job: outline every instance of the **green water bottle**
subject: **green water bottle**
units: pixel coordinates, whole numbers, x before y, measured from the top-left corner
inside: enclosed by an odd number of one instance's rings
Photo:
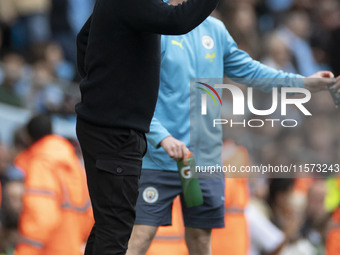
[[[187,207],[191,207],[198,206],[203,204],[203,198],[202,193],[197,175],[195,171],[195,161],[193,156],[191,152],[189,152],[188,155],[188,164],[184,166],[183,160],[177,162],[178,169],[181,180],[184,198],[185,203]]]

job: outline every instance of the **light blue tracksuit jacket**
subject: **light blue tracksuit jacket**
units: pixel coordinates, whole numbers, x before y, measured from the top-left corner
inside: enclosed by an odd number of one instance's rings
[[[212,17],[208,17],[201,25],[185,35],[171,36],[161,36],[161,66],[159,95],[154,115],[150,128],[150,132],[146,135],[148,140],[148,151],[143,160],[143,169],[166,170],[177,170],[176,162],[170,158],[163,148],[159,146],[161,141],[168,136],[172,136],[185,143],[190,150],[194,152],[197,166],[221,164],[222,138],[222,126],[215,128],[205,123],[212,123],[213,118],[220,118],[220,107],[208,107],[207,117],[211,119],[210,121],[203,123],[198,120],[190,119],[190,111],[200,111],[200,107],[195,107],[195,100],[202,98],[194,93],[202,93],[198,90],[193,91],[193,86],[190,86],[190,80],[197,78],[217,78],[221,84],[224,75],[230,78],[247,78],[247,84],[263,91],[270,91],[273,86],[303,87],[302,76],[272,69],[254,60],[245,52],[239,49],[222,22]],[[273,78],[264,80],[259,84],[254,78]],[[272,82],[275,80],[284,80],[283,84]]]

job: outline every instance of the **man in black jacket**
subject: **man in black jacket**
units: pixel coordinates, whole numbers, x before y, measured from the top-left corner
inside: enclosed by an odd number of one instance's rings
[[[178,6],[170,6],[160,0],[97,0],[93,13],[80,32],[77,39],[78,55],[78,67],[82,80],[80,86],[82,101],[75,107],[78,116],[77,125],[77,134],[83,153],[90,195],[93,207],[95,222],[85,250],[85,255],[120,255],[125,254],[135,217],[135,205],[138,193],[138,182],[140,174],[142,158],[146,150],[146,142],[144,133],[148,131],[158,95],[160,64],[160,34],[185,34],[201,23],[212,11],[216,6],[219,0],[190,0]]]

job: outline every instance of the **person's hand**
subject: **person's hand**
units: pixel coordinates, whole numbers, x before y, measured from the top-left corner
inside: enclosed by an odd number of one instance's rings
[[[170,157],[176,161],[182,160],[183,158],[183,162],[186,166],[188,162],[188,152],[189,150],[184,143],[178,140],[171,136],[169,136],[162,140],[160,144]]]
[[[335,89],[340,90],[340,75],[336,78],[334,78],[334,74],[332,72],[326,71],[320,71],[306,78],[304,78],[305,88],[309,90],[311,92],[317,92],[328,89],[327,85],[332,84]]]

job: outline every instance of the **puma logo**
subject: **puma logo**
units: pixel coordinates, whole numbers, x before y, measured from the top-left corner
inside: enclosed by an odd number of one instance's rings
[[[207,53],[205,57],[205,58],[210,60],[210,62],[214,62],[213,61],[216,56],[216,53],[214,52],[211,54]]]
[[[172,40],[171,43],[178,46],[182,49],[184,49],[183,44],[182,46],[184,39],[183,39],[179,42],[175,40]]]

